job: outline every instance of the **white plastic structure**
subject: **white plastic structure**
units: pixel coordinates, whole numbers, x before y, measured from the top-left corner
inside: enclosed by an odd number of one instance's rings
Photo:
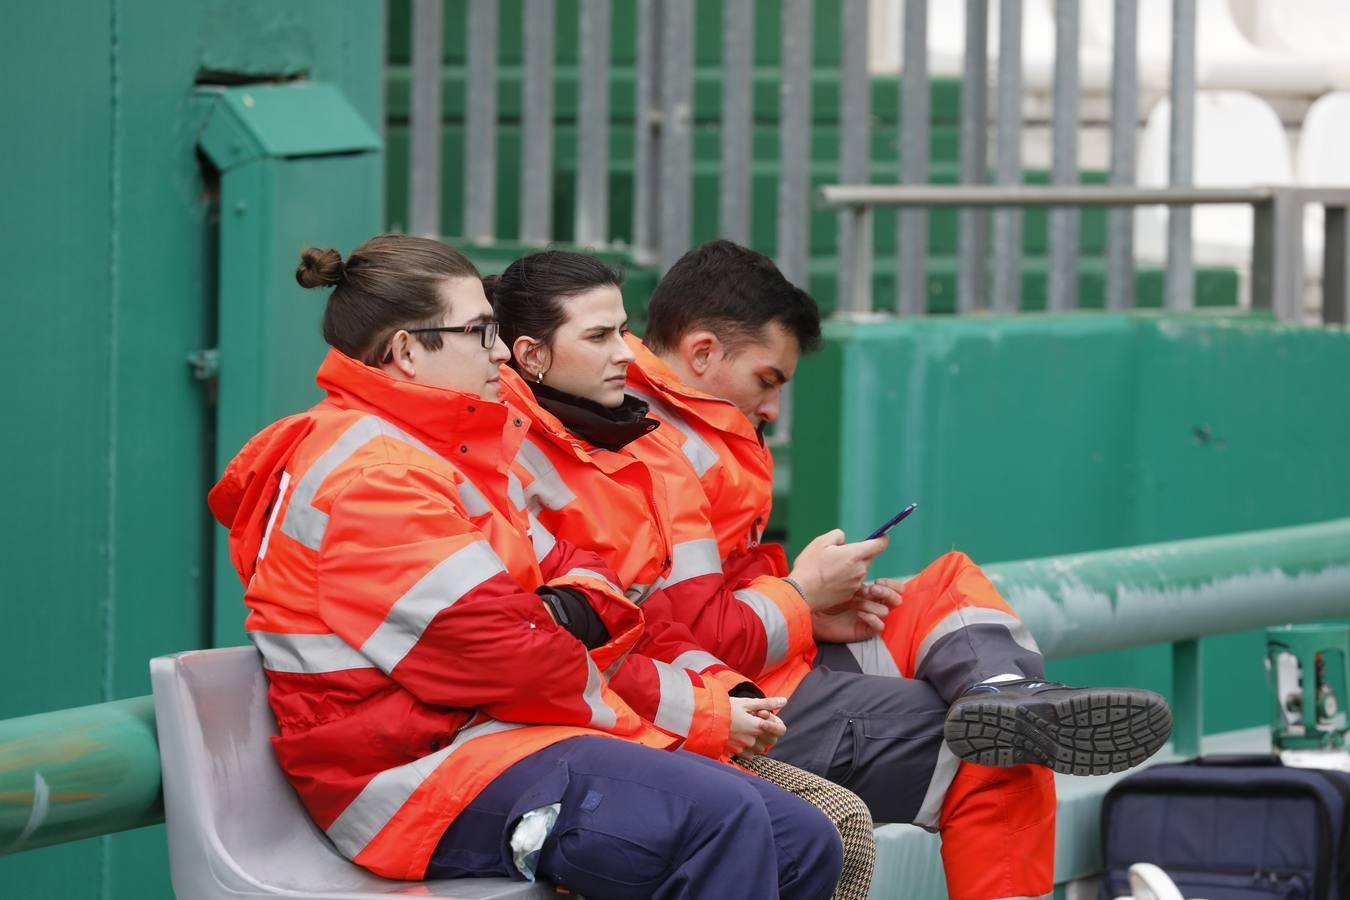
[[[1293,95],[1316,96],[1331,85],[1331,71],[1327,60],[1256,45],[1241,32],[1233,17],[1228,0],[1196,0],[1196,82],[1199,88],[1244,90],[1269,95]],[[1172,0],[1137,0],[1139,73],[1142,86],[1165,90],[1170,84],[1172,26]],[[1113,0],[1081,0],[1082,28],[1086,44],[1109,53],[1114,29]],[[1299,5],[1282,0],[1291,7]]]
[[[1052,88],[1056,39],[1053,0],[1025,0],[1023,6],[1022,47],[1024,90],[1047,93]],[[962,77],[965,47],[965,3],[958,0],[928,3],[928,70],[932,77]],[[870,63],[872,74],[896,74],[903,64],[904,0],[870,0]],[[1101,93],[1108,87],[1111,67],[1109,54],[1084,42],[1080,23],[1079,79],[1081,90]],[[993,0],[989,3],[988,52],[990,73],[995,73],[997,68],[1000,3]]]
[[[1195,139],[1193,151],[1193,179],[1196,187],[1239,187],[1285,185],[1293,182],[1291,154],[1283,126],[1271,106],[1251,93],[1231,91],[1199,91],[1195,98]],[[1197,265],[1226,265],[1246,268],[1251,259],[1253,212],[1249,205],[1195,207],[1192,215],[1193,257]],[[1157,188],[1168,184],[1170,102],[1164,98],[1150,112],[1138,150],[1137,184]],[[1156,262],[1166,259],[1167,211],[1160,207],[1140,207],[1135,214],[1135,248],[1140,259]]]
[[[1350,88],[1350,60],[1344,51],[1350,44],[1350,5],[1343,0],[1255,0],[1255,37],[1257,45],[1266,49],[1318,61],[1327,66],[1331,87],[1336,88]]]
[[[275,761],[269,738],[278,731],[266,697],[267,685],[257,650],[249,646],[157,656],[150,664],[158,734],[173,889],[178,900],[235,900],[282,897],[294,900],[387,900],[398,897],[462,898],[468,900],[503,898],[542,900],[556,896],[549,886],[505,879],[470,879],[416,882],[390,881],[376,876],[344,859],[312,822]]]
[[[1350,187],[1350,104],[1350,91],[1326,94],[1311,105],[1304,120],[1295,160],[1295,177],[1299,184],[1314,187]],[[1309,205],[1305,212],[1305,245],[1308,249],[1305,265],[1310,274],[1321,273],[1321,249],[1324,243],[1323,210],[1320,205]]]
[[[1168,875],[1159,867],[1150,863],[1136,863],[1129,868],[1128,878],[1131,894],[1115,900],[1186,900]]]

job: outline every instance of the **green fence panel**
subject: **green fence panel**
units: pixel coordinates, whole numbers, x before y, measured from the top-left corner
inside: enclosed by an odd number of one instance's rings
[[[382,124],[382,9],[366,0],[135,0],[95,0],[89,3],[11,4],[0,32],[0,57],[6,90],[4,166],[0,167],[0,217],[11,267],[6,293],[11,334],[55,348],[55,353],[10,353],[4,371],[12,435],[38,430],[41,438],[8,440],[0,451],[8,473],[0,498],[11,514],[2,533],[4,636],[0,638],[0,719],[146,694],[148,657],[210,643],[213,528],[203,498],[215,475],[214,413],[209,384],[194,378],[188,354],[216,345],[217,182],[206,176],[197,148],[204,112],[194,99],[198,84],[299,78],[336,84],[373,130]],[[165,900],[171,897],[163,828],[150,828],[0,858],[0,895],[35,900]],[[300,308],[317,328],[319,297],[309,296]]]
[[[919,501],[920,510],[892,533],[892,545],[876,566],[879,573],[913,572],[952,547],[982,562],[1030,558],[1320,521],[1350,510],[1350,473],[1334,451],[1350,442],[1350,396],[1324,387],[1350,381],[1350,335],[1345,330],[1292,326],[1251,314],[1087,314],[827,324],[825,350],[804,360],[798,374],[794,427],[793,456],[788,525],[794,547],[835,524],[860,537],[906,502]],[[1263,639],[1256,631],[1203,640],[1206,731],[1226,730],[1264,723],[1264,707],[1248,701],[1264,694]],[[1166,646],[1054,662],[1052,675],[1086,683],[1120,682],[1168,692],[1173,662]]]
[[[221,172],[218,272],[219,358],[216,471],[220,472],[249,437],[271,421],[307,408],[322,397],[312,377],[328,348],[317,326],[324,293],[306,291],[293,280],[299,250],[305,246],[336,247],[344,254],[377,231],[381,216],[380,139],[338,89],[326,84],[299,83],[204,91],[204,99],[213,104],[200,140],[203,152]],[[213,643],[220,646],[244,642],[242,590],[230,561],[225,532],[220,528],[216,539]]]

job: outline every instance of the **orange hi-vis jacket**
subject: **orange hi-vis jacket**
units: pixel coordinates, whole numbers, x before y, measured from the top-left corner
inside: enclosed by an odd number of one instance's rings
[[[663,511],[666,507],[663,487],[642,462],[629,454],[596,447],[571,434],[558,418],[538,404],[530,388],[512,368],[501,368],[502,400],[525,412],[532,424],[516,459],[535,542],[561,539],[596,552],[613,572],[629,598],[642,607],[645,632],[609,683],[638,713],[666,731],[685,739],[681,748],[717,759],[723,754],[730,730],[729,690],[752,680],[733,670],[699,644],[686,626],[676,621],[662,591],[652,589],[670,570],[672,548]]]
[[[780,547],[758,543],[771,506],[772,459],[747,419],[732,403],[700,393],[681,384],[673,372],[631,334],[628,339],[637,359],[629,368],[627,392],[649,403],[649,414],[663,423],[657,431],[630,444],[631,451],[661,477],[669,496],[674,564],[662,584],[678,619],[688,625],[696,638],[736,669],[752,675],[769,695],[789,695],[809,672],[816,653],[809,609],[798,591],[783,579],[788,567]],[[718,517],[721,505],[737,510],[737,515]],[[715,485],[717,501],[708,486]]]
[[[635,713],[602,676],[636,645],[642,631],[642,612],[618,591],[600,558],[559,540],[538,559],[511,464],[530,423],[507,405],[448,390],[406,383],[331,350],[317,374],[327,397],[307,412],[276,422],[249,441],[209,495],[211,510],[230,530],[231,557],[246,587],[248,635],[261,652],[280,734],[272,740],[279,763],[316,823],[348,858],[385,877],[420,879],[443,831],[481,790],[513,763],[555,742],[577,735],[608,734],[663,748],[674,742]],[[612,640],[591,651],[557,624],[534,589],[544,583],[580,590],[604,621]]]
[[[628,369],[628,392],[648,402],[652,415],[664,424],[663,432],[674,442],[697,474],[711,507],[720,557],[724,559],[758,546],[772,508],[773,459],[769,450],[748,419],[733,403],[698,391],[681,383],[674,372],[631,333],[626,338],[637,359]]]

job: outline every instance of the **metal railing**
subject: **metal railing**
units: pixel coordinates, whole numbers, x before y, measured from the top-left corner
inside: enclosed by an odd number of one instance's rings
[[[1323,286],[1322,319],[1328,323],[1347,323],[1347,210],[1350,206],[1350,189],[1313,187],[1191,188],[1148,188],[1105,186],[904,186],[836,185],[820,189],[819,203],[840,212],[839,239],[851,241],[848,272],[839,272],[840,301],[835,314],[844,317],[873,315],[871,241],[874,210],[947,207],[1017,209],[1044,207],[1061,210],[1088,207],[1128,208],[1159,205],[1188,210],[1196,205],[1247,204],[1254,209],[1251,287],[1253,308],[1272,310],[1283,321],[1301,319],[1304,277],[1304,209],[1309,203],[1324,205]],[[1194,279],[1189,260],[1168,255],[1167,283],[1174,286],[1179,278]],[[1165,306],[1176,311],[1192,306],[1192,295],[1188,280],[1186,289],[1167,290]],[[1133,291],[1108,292],[1107,309],[1128,309],[1133,307]],[[895,309],[902,314],[920,314],[924,311],[907,298],[902,278]],[[1132,256],[1115,261],[1121,282],[1132,283],[1135,272]],[[984,258],[976,256],[962,262],[972,270],[971,280],[983,279]],[[1009,271],[996,271],[995,278],[1020,280],[1020,266],[1012,265]],[[1073,309],[1077,301],[1061,294],[1052,309]],[[1055,265],[1073,267],[1074,259],[1052,261],[1052,279]]]
[[[443,0],[412,0],[412,100],[410,113],[409,230],[491,242],[496,234],[499,3],[495,0],[468,0],[463,217],[446,228],[439,210],[441,158],[440,96]],[[640,261],[666,267],[687,248],[691,239],[695,10],[694,0],[637,0],[633,253]],[[807,276],[813,79],[817,8],[814,0],[780,0],[776,259],[789,278],[803,284]],[[614,241],[608,210],[612,0],[580,0],[579,12],[578,160],[573,238],[585,246]],[[742,243],[750,243],[754,56],[757,31],[755,0],[726,0],[721,7],[720,128],[718,234]],[[556,0],[530,0],[524,21],[520,241],[538,244],[552,240]],[[848,184],[867,181],[871,156],[870,2],[844,0],[821,9],[841,17],[839,178]],[[1009,187],[1023,183],[1023,0],[993,0],[998,12],[993,176],[997,184]],[[903,0],[904,64],[901,76],[899,183],[917,186],[929,182],[930,109],[927,35],[930,0]],[[990,0],[964,0],[966,39],[961,88],[960,167],[963,184],[988,182]],[[1065,187],[1079,181],[1079,0],[1055,0],[1056,57],[1052,90],[1052,184]],[[1132,184],[1138,115],[1137,12],[1134,0],[1114,0],[1110,184]],[[1171,186],[1189,185],[1193,135],[1196,0],[1173,0]],[[989,305],[997,311],[1019,309],[1020,210],[1003,209],[994,214]],[[902,312],[921,312],[926,288],[920,263],[929,252],[926,211],[906,209],[897,242]],[[972,209],[961,216],[959,311],[986,305],[983,274],[974,263],[984,258],[990,236],[985,214]],[[1052,217],[1050,308],[1073,307],[1078,211],[1059,208]],[[1133,295],[1131,210],[1119,208],[1110,220],[1108,293],[1117,306]],[[1189,209],[1178,208],[1169,227],[1170,295],[1189,289]],[[852,270],[847,237],[840,248],[842,270]]]
[[[985,571],[1021,616],[1049,659],[1164,643],[1173,644],[1174,750],[1192,755],[1199,746],[1202,707],[1200,638],[1272,625],[1312,621],[1350,615],[1350,518],[1318,524],[985,566]],[[0,855],[162,822],[163,810],[152,698],[143,697],[0,721]]]

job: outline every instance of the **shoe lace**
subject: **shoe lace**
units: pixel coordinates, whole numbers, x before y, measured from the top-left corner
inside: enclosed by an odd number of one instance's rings
[[[1027,678],[1023,679],[979,683],[968,690],[966,694],[981,693],[998,693],[1010,688],[1016,688],[1033,689],[1047,687],[1066,687],[1063,683],[1048,680],[1041,678]]]

